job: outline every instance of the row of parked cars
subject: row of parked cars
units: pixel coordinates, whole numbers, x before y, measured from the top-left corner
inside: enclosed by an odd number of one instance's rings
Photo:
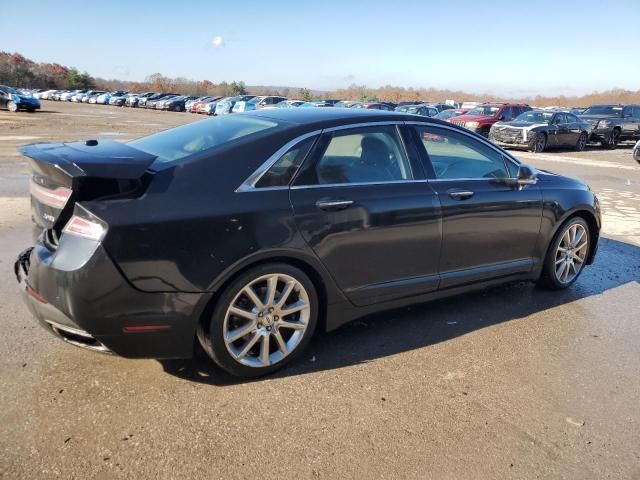
[[[43,99],[81,103],[100,104],[211,115],[221,115],[270,108],[315,108],[330,107],[395,111],[435,118],[455,124],[484,136],[502,147],[527,149],[534,152],[542,152],[550,148],[573,148],[580,151],[590,142],[613,148],[622,140],[640,140],[640,105],[594,105],[588,108],[563,108],[559,107],[535,108],[526,104],[508,103],[481,103],[473,102],[458,104],[452,101],[442,102],[363,102],[333,99],[306,101],[274,95],[265,96],[241,95],[228,97],[216,96],[189,96],[168,92],[151,92],[133,93],[121,90],[109,92],[94,90],[57,90],[13,91],[21,96],[24,108],[39,108],[23,98]],[[9,87],[0,87],[0,107],[3,100],[3,88],[8,91]],[[640,162],[640,148],[636,148],[633,155]]]

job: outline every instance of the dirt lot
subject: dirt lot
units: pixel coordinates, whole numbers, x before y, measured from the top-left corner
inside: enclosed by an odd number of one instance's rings
[[[14,256],[29,244],[28,171],[16,150],[17,145],[38,141],[101,138],[128,139],[200,118],[195,115],[44,102],[44,111],[33,114],[0,112],[0,396],[0,477],[11,479],[62,478],[293,478],[493,478],[640,479],[640,166],[632,160],[630,144],[614,151],[591,149],[585,152],[522,153],[518,156],[537,167],[586,179],[601,198],[604,208],[604,229],[598,258],[569,292],[551,293],[526,285],[516,285],[363,319],[334,332],[318,336],[299,362],[275,376],[252,382],[237,382],[199,361],[128,360],[85,351],[66,345],[36,325],[19,299],[12,271]]]

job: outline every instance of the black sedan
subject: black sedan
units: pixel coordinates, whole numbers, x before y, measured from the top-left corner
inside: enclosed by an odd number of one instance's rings
[[[598,200],[587,185],[573,179],[534,170],[474,133],[438,120],[376,110],[316,109],[275,109],[211,118],[123,144],[107,140],[22,146],[33,172],[31,190],[36,245],[20,254],[14,268],[28,307],[44,327],[72,344],[131,357],[175,358],[192,356],[197,342],[224,370],[238,376],[259,376],[276,370],[301,353],[316,329],[331,330],[364,314],[431,300],[511,281],[535,281],[557,290],[571,286],[596,254],[601,220]]]
[[[590,123],[569,112],[545,110],[530,110],[520,115],[513,120],[505,122],[498,122],[493,125],[489,133],[489,140],[502,147],[523,148],[539,154],[548,148],[571,148],[581,152],[588,143],[592,128]]]

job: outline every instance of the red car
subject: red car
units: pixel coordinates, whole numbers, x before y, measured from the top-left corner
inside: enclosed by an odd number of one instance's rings
[[[463,115],[455,116],[446,121],[466,128],[487,137],[492,125],[499,121],[511,121],[522,113],[531,110],[531,107],[525,104],[489,103],[484,103],[473,108]]]

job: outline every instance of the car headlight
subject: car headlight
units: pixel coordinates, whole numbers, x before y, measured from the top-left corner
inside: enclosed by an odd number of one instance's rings
[[[601,129],[605,129],[610,127],[612,123],[612,122],[608,120],[602,120],[597,123],[596,128]]]
[[[465,123],[465,127],[469,129],[477,129],[479,125],[479,123],[475,121],[470,121],[472,122],[467,122]]]

